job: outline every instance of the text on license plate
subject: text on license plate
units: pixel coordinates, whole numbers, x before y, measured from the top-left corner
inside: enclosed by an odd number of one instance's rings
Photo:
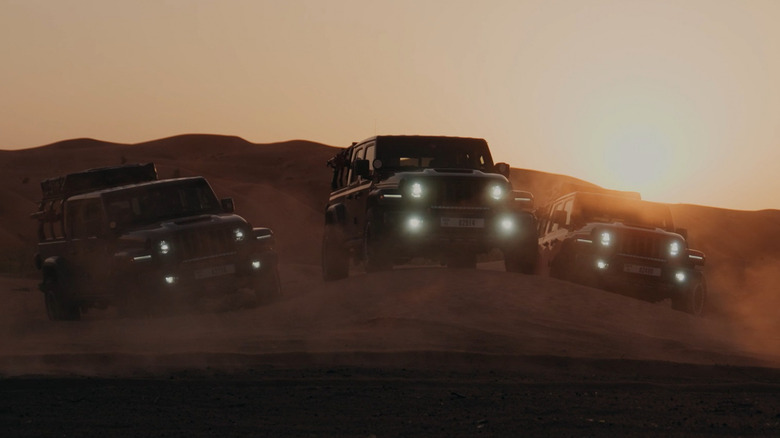
[[[640,265],[628,264],[624,264],[624,271],[629,273],[633,273],[651,276],[655,276],[657,277],[661,275],[661,269],[659,268]]]
[[[445,217],[441,217],[441,226],[444,227],[472,228],[484,228],[484,218],[463,218]]]
[[[202,279],[220,276],[224,275],[235,274],[235,266],[232,264],[227,265],[215,266],[197,270],[194,273],[195,279]]]

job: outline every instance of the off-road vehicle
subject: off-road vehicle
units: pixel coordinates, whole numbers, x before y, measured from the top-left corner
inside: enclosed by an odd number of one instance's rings
[[[576,192],[559,198],[543,209],[539,215],[539,273],[591,286],[622,293],[653,302],[670,298],[673,308],[697,315],[703,312],[708,291],[702,271],[705,261],[704,253],[689,248],[686,229],[675,229],[670,209],[664,204],[643,201],[637,196],[630,197],[596,193]]]
[[[514,190],[508,178],[509,166],[504,163],[494,164],[487,142],[483,139],[433,136],[375,136],[344,149],[328,162],[333,169],[332,192],[325,210],[325,226],[322,249],[322,269],[325,280],[339,279],[348,276],[351,260],[364,263],[366,271],[382,270],[417,259],[437,261],[451,267],[470,268],[476,266],[477,255],[498,249],[503,252],[506,270],[532,274],[537,255],[537,234],[535,217],[531,211],[533,198],[530,193]]]
[[[253,289],[259,300],[267,300],[280,293],[276,254],[273,248],[273,232],[266,228],[254,228],[234,212],[233,202],[230,198],[219,200],[204,177],[194,177],[159,180],[153,163],[93,169],[41,181],[43,195],[38,211],[31,216],[39,221],[39,241],[35,264],[42,272],[41,290],[44,295],[47,314],[51,320],[78,320],[85,309],[113,305],[129,313],[144,313],[168,308],[173,305],[192,305],[201,299],[218,298],[242,288]]]

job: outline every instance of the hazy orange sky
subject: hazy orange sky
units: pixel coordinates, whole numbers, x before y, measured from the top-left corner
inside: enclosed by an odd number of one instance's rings
[[[130,144],[189,132],[236,135],[257,143],[304,139],[341,147],[375,134],[438,134],[483,137],[490,142],[496,160],[520,167],[574,176],[609,188],[640,191],[645,199],[751,210],[780,207],[780,41],[780,1],[679,1],[359,0],[220,0],[130,0],[0,0],[0,149],[30,148],[69,138],[85,137]]]

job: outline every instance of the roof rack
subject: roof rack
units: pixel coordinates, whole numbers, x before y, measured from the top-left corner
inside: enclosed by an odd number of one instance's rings
[[[91,169],[41,181],[41,186],[43,197],[42,202],[66,198],[80,194],[108,188],[157,180],[158,176],[154,162],[144,164],[129,164],[118,166]]]

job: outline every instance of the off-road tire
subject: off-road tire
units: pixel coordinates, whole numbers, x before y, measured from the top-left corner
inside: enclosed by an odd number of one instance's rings
[[[338,225],[330,224],[325,227],[323,238],[321,258],[322,273],[324,281],[332,281],[346,278],[349,274],[349,253],[344,244],[343,234]]]
[[[50,276],[44,280],[43,290],[46,310],[48,318],[53,321],[75,321],[80,320],[81,314],[80,308],[78,304],[71,301],[66,298],[66,291],[63,285],[55,278]]]
[[[707,297],[707,289],[705,280],[701,278],[692,283],[683,293],[676,295],[672,297],[672,309],[685,312],[695,316],[703,316]]]
[[[464,253],[462,254],[454,254],[450,255],[447,259],[447,267],[454,269],[476,269],[477,263],[477,258],[476,254],[472,253]]]
[[[368,219],[364,230],[363,243],[363,259],[366,272],[378,272],[392,269],[393,265],[393,260],[389,254],[385,240],[378,231],[373,212],[369,211],[367,215]]]
[[[259,276],[255,284],[255,295],[258,305],[268,304],[277,300],[282,296],[280,277],[278,272],[278,268],[274,267],[273,269]]]
[[[504,254],[504,263],[506,272],[520,273],[530,275],[535,273],[535,263],[529,260],[520,253],[515,251],[506,251]]]

